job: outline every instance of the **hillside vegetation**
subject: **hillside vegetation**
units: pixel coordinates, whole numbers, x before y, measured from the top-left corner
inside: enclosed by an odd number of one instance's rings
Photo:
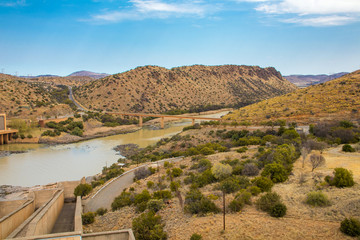
[[[35,116],[48,115],[62,115],[67,114],[72,111],[70,107],[60,103],[65,103],[67,96],[67,88],[63,87],[51,86],[51,85],[38,82],[30,82],[22,78],[4,74],[0,74],[0,112],[5,112],[10,117],[16,116],[27,117],[31,115]]]
[[[74,90],[75,95],[77,100],[86,107],[93,110],[158,113],[168,111],[173,109],[194,110],[208,110],[216,108],[232,106],[243,106],[266,99],[294,91],[296,87],[282,77],[280,73],[273,68],[262,68],[255,66],[236,66],[232,65],[218,66],[209,66],[195,65],[168,69],[155,66],[151,66],[139,67],[133,70],[109,76],[82,86]]]
[[[360,99],[360,70],[359,70],[342,77],[325,83],[308,87],[288,94],[263,101],[240,109],[226,116],[225,119],[239,121],[249,120],[255,123],[263,121],[279,119],[285,119],[289,121],[295,121],[303,123],[332,120],[350,119],[359,119]]]

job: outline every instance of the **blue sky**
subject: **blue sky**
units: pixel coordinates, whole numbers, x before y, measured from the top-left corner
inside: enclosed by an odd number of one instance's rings
[[[91,0],[0,0],[0,71],[9,74],[28,75],[49,74],[66,75],[79,70],[88,70],[97,72],[118,73],[143,65],[156,65],[169,68],[178,66],[198,64],[211,65],[234,64],[244,65],[273,66],[284,75],[293,74],[328,74],[344,71],[352,71],[360,69],[360,0],[229,0],[225,1],[211,0],[170,0]]]

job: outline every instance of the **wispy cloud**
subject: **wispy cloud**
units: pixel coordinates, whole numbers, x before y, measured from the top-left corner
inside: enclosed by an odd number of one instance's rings
[[[15,0],[17,1],[11,0],[7,0],[3,1],[0,1],[0,7],[13,7],[22,6],[26,6],[26,0]]]
[[[271,16],[275,15],[280,16],[282,22],[293,23],[308,26],[336,26],[343,25],[354,22],[360,21],[360,0],[270,0],[262,3],[257,3],[255,9],[260,12],[262,12]]]
[[[327,26],[339,26],[354,22],[356,21],[356,18],[351,17],[332,15],[334,16],[321,16],[317,17],[297,18],[293,18],[281,20],[286,23],[291,23],[300,24],[304,26],[322,27]]]
[[[167,3],[161,0],[129,0],[130,8],[125,8],[114,11],[106,11],[102,13],[93,15],[91,20],[98,22],[118,22],[126,20],[141,20],[151,18],[159,18],[161,19],[173,17],[204,17],[208,13],[215,10],[211,8],[206,4],[202,1],[172,1],[171,3]]]

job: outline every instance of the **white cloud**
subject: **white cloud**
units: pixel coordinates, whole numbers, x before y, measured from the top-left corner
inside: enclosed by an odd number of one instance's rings
[[[181,17],[203,17],[209,12],[214,11],[214,9],[211,10],[208,6],[201,1],[177,1],[170,3],[166,3],[161,0],[131,0],[128,2],[132,5],[130,9],[124,10],[124,9],[116,11],[109,11],[99,14],[92,16],[92,21],[105,22],[118,22],[126,20],[140,20],[150,18],[158,18]]]
[[[11,1],[2,1],[0,2],[0,6],[5,7],[13,7],[22,6],[26,6],[26,0],[19,0],[13,1],[9,0]]]
[[[292,18],[283,20],[283,22],[300,24],[304,26],[322,27],[329,26],[339,26],[347,24],[356,21],[356,19],[352,17],[341,16],[337,16],[336,15],[332,16],[321,16],[317,17],[299,18]]]
[[[274,2],[262,4],[255,9],[261,11],[268,13],[278,14],[289,13],[293,13],[302,15],[313,14],[323,14],[356,13],[360,13],[360,0],[283,0],[279,2]]]
[[[360,21],[360,0],[276,0],[258,4],[255,9],[260,12],[263,12],[267,14],[280,16],[282,22],[298,24],[308,26],[336,26],[345,25],[353,22]]]

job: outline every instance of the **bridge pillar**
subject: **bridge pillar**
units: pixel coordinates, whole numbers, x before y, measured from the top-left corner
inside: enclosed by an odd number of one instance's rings
[[[161,129],[164,129],[164,117],[161,117]]]
[[[4,138],[4,142],[3,140],[4,144],[8,144],[9,141],[8,134],[4,134],[3,136]]]
[[[192,125],[196,124],[195,123],[195,119],[193,117],[192,121]]]
[[[139,116],[139,127],[143,127],[143,117],[141,116]]]

